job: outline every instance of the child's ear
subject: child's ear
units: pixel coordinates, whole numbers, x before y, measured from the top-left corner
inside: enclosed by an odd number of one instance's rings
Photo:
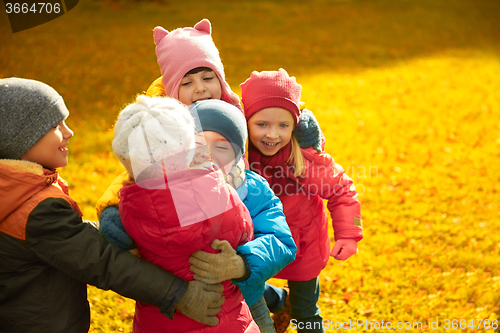
[[[159,45],[159,44],[163,38],[169,34],[169,31],[166,30],[162,27],[158,26],[154,28],[154,37],[155,45]]]
[[[206,33],[211,34],[211,24],[209,20],[207,19],[203,19],[194,26],[195,29]]]

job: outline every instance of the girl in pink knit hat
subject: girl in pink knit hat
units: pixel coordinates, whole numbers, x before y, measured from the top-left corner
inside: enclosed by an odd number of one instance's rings
[[[286,218],[297,246],[297,258],[274,277],[288,280],[289,296],[280,288],[272,288],[269,284],[265,294],[269,309],[277,311],[284,302],[284,298],[288,297],[291,305],[291,319],[290,324],[300,332],[324,332],[320,310],[317,304],[320,290],[318,277],[321,271],[327,265],[330,255],[338,260],[345,260],[357,252],[357,242],[363,238],[360,210],[358,195],[352,181],[344,172],[341,166],[335,163],[332,157],[323,151],[319,152],[312,148],[301,149],[291,132],[298,126],[301,111],[299,105],[302,86],[282,68],[277,71],[253,72],[250,78],[241,84],[243,103],[249,131],[249,142],[248,157],[251,170],[263,176],[269,183],[282,202]],[[335,244],[331,251],[328,230],[328,219],[323,201],[328,200],[327,207],[330,212],[335,236]]]

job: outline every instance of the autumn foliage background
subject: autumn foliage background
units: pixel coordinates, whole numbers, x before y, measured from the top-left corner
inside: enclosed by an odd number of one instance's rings
[[[360,253],[345,262],[331,261],[320,277],[322,288],[320,304],[324,318],[334,322],[348,322],[360,319],[375,322],[422,322],[425,331],[430,321],[440,320],[438,332],[450,332],[443,327],[444,320],[500,319],[500,1],[470,0],[279,1],[105,1],[86,0],[60,18],[41,26],[13,34],[5,14],[0,13],[0,77],[15,76],[40,80],[52,86],[63,96],[71,114],[66,123],[76,132],[70,143],[70,165],[59,172],[69,182],[72,195],[79,203],[86,219],[96,219],[95,202],[122,168],[111,152],[112,127],[119,110],[160,75],[151,30],[159,24],[168,30],[193,25],[205,17],[211,20],[214,38],[225,66],[227,80],[235,92],[240,94],[239,85],[255,70],[276,70],[282,66],[303,85],[302,99],[319,120],[327,140],[326,149],[356,182],[362,207],[366,238],[359,243]],[[112,292],[89,287],[89,299],[92,305],[92,332],[130,332],[135,303]],[[484,332],[486,327],[477,327],[477,322],[466,331]]]

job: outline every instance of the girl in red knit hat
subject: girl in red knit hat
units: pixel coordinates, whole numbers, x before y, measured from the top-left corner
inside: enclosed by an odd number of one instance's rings
[[[301,149],[292,133],[299,123],[301,85],[283,69],[276,71],[253,72],[250,78],[240,85],[242,90],[242,100],[248,125],[249,137],[248,157],[251,170],[261,175],[268,181],[275,193],[282,201],[286,218],[297,246],[297,258],[274,277],[288,280],[292,328],[297,328],[299,332],[324,332],[320,310],[317,304],[320,291],[318,276],[327,263],[330,256],[338,260],[346,260],[357,252],[357,242],[363,238],[360,210],[358,195],[352,181],[344,172],[341,166],[335,163],[332,157],[323,151],[319,152],[312,148]],[[283,303],[288,294],[282,289],[268,286],[265,295],[269,308],[276,311]],[[330,240],[328,234],[328,219],[322,199],[328,200],[327,207],[331,215],[335,239],[335,246],[330,251]]]

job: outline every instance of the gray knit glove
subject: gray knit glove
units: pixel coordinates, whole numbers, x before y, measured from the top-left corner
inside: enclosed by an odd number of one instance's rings
[[[191,264],[190,270],[195,273],[194,278],[196,280],[211,284],[233,279],[240,279],[246,275],[247,271],[245,263],[242,257],[236,253],[236,252],[227,241],[214,240],[211,245],[213,249],[222,251],[219,253],[210,253],[203,251],[198,251],[192,254],[189,260]]]
[[[188,287],[185,293],[178,303],[176,309],[188,317],[203,324],[211,326],[215,326],[219,323],[219,319],[215,316],[221,311],[221,307],[225,300],[224,296],[222,296],[223,286],[220,284],[216,284],[208,285],[202,282],[194,280],[196,281],[188,281]]]

